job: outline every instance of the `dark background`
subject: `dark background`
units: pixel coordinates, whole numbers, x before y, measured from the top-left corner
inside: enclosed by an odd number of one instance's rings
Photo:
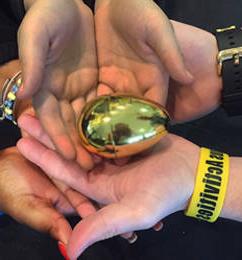
[[[156,232],[152,230],[138,232],[139,238],[135,244],[129,245],[126,241],[119,237],[98,243],[86,250],[80,259],[87,260],[145,260],[149,259],[156,260],[177,260],[181,259],[198,260],[242,260],[242,224],[237,222],[223,219],[219,219],[215,224],[203,223],[191,218],[184,217],[182,211],[167,217],[164,221],[164,228],[161,232]],[[232,155],[242,155],[242,140],[241,136],[242,124],[242,117],[228,118],[221,108],[202,119],[185,124],[173,127],[171,131],[188,139],[201,146],[211,147],[228,153]],[[214,1],[176,0],[170,0],[168,1],[155,1],[160,5],[170,18],[199,27],[212,32],[218,27],[222,27],[234,24],[241,25],[241,19],[242,1],[228,0]],[[0,222],[0,260],[15,260],[19,259],[32,260],[37,260],[62,259],[58,251],[56,242],[51,239],[46,235],[34,231],[24,226],[5,216]],[[1,147],[13,145],[18,137],[16,129],[7,123],[1,123],[0,131]],[[72,224],[79,220],[77,219],[71,219]],[[89,1],[91,5],[93,1]]]

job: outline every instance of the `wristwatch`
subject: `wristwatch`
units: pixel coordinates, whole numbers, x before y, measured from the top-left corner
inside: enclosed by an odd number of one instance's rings
[[[218,46],[219,52],[217,57],[218,65],[218,73],[222,78],[223,83],[222,98],[222,105],[225,110],[229,116],[235,116],[242,115],[242,59],[241,61],[242,53],[242,30],[233,25],[229,27],[216,30],[216,35]]]

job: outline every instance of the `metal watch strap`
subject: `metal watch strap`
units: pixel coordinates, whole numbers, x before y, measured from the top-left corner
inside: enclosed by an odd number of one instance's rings
[[[242,53],[242,30],[233,26],[227,28],[221,29],[217,29],[216,34],[217,42],[218,44],[220,59],[218,55],[218,59],[220,62],[220,71],[223,81],[222,101],[222,105],[229,116],[233,116],[242,115]]]

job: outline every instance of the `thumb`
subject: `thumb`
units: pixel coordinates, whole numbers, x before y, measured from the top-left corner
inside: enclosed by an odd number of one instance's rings
[[[20,208],[15,210],[16,214],[10,214],[18,220],[18,221],[27,225],[38,231],[48,233],[55,239],[65,244],[68,242],[72,231],[72,229],[69,223],[62,214],[61,214],[54,208],[50,205],[44,202],[40,201],[34,201],[30,202],[29,200],[19,204],[19,208],[21,205],[21,211]]]
[[[45,63],[47,58],[49,45],[48,32],[45,31],[45,26],[41,26],[40,21],[36,16],[34,20],[31,14],[31,9],[26,15],[22,23],[18,32],[18,36],[19,56],[21,65],[23,86],[19,89],[18,96],[20,98],[31,98],[38,90],[43,80]]]
[[[70,259],[75,259],[88,247],[96,242],[113,237],[114,236],[135,230],[140,230],[139,222],[140,223],[138,216],[134,210],[128,209],[128,207],[117,203],[118,204],[112,204],[103,208],[95,213],[85,218],[78,223],[74,229],[70,239],[67,250]]]
[[[170,75],[174,80],[184,84],[191,84],[193,81],[193,77],[186,67],[185,63],[174,32],[172,25],[168,19],[164,19],[162,11],[157,15],[157,18],[151,27],[148,33],[148,42],[151,47],[157,54]]]

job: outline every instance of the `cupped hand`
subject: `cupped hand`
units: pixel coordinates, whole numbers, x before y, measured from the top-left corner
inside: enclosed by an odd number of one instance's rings
[[[18,147],[22,154],[34,163],[38,165],[47,175],[65,182],[72,187],[101,204],[106,205],[101,209],[83,219],[75,228],[70,239],[68,250],[71,259],[75,258],[83,252],[87,247],[96,242],[120,234],[149,228],[168,215],[172,213],[185,208],[193,190],[196,168],[198,162],[199,152],[199,148],[195,145],[177,136],[169,134],[145,157],[139,156],[131,162],[122,166],[113,164],[111,161],[104,161],[94,169],[88,172],[80,170],[75,162],[66,161],[53,151],[48,149],[35,140],[31,139],[23,139],[18,143]],[[47,157],[51,163],[46,164]]]
[[[144,96],[150,99],[158,102],[164,105],[166,100],[168,89],[168,75],[179,82],[186,84],[191,83],[193,78],[187,70],[185,66],[170,22],[161,9],[152,0],[97,0],[95,10],[95,23],[99,70],[99,79],[98,94],[108,94],[114,92],[118,92],[131,93],[140,96]]]
[[[186,85],[173,80],[170,81],[169,93],[168,95],[167,108],[173,120],[178,121],[186,121],[203,116],[216,109],[219,105],[221,101],[221,96],[222,84],[221,77],[218,76],[217,65],[217,57],[218,49],[215,37],[213,34],[198,28],[185,24],[173,21],[172,20],[173,27],[184,57],[185,62],[189,70],[194,75],[194,80],[192,84]]]
[[[93,16],[91,11],[82,1],[76,0],[36,0],[29,8],[19,30],[18,36],[19,52],[23,77],[23,87],[18,94],[20,98],[28,98],[33,97],[33,105],[42,124],[59,153],[67,159],[74,159],[77,155],[77,160],[83,168],[88,169],[93,168],[93,161],[90,155],[81,147],[76,129],[76,120],[80,114],[82,108],[86,101],[95,96],[95,89],[97,82],[97,67]]]

